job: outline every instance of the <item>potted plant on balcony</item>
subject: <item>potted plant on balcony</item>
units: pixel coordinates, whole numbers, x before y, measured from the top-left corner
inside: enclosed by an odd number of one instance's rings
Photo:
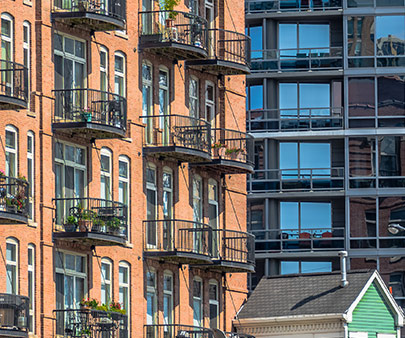
[[[121,222],[119,218],[115,217],[112,218],[106,222],[107,229],[109,233],[115,236],[119,236],[120,232]]]
[[[239,154],[243,154],[244,150],[240,148],[228,148],[227,150],[226,148],[225,154],[230,156],[231,159],[235,159],[237,158]]]
[[[86,298],[88,299],[84,298],[80,301],[80,307],[82,310],[95,309],[97,308],[99,303],[98,302],[97,300],[93,298],[94,299]]]
[[[75,215],[77,218],[79,229],[82,232],[87,232],[91,230],[93,223],[94,220],[96,215],[93,211],[84,209],[81,205],[80,203],[76,206],[75,211]]]
[[[227,145],[222,143],[218,141],[211,145],[211,147],[213,151],[213,156],[215,157],[219,157],[223,156],[225,151],[226,151]]]
[[[87,338],[91,337],[91,332],[90,328],[83,328],[82,330],[81,328],[80,335],[81,337],[85,337]]]
[[[81,117],[83,122],[91,122],[92,120],[92,113],[90,108],[86,107],[84,107],[81,112]]]
[[[164,0],[160,2],[161,9],[168,12],[168,16],[167,16],[165,24],[166,24],[166,28],[172,28],[173,26],[173,22],[178,14],[178,13],[174,11],[174,7],[178,5],[180,2],[180,0]]]
[[[69,232],[68,233],[72,232],[76,232],[77,227],[78,223],[78,222],[75,216],[71,215],[66,218],[64,225],[65,232]]]

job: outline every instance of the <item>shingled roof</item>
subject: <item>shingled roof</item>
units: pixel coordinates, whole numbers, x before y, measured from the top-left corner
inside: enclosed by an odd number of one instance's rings
[[[364,287],[374,272],[374,270],[365,270],[363,271],[353,271],[347,273],[348,286],[344,288],[340,286],[341,276],[340,272],[296,275],[288,275],[262,278],[254,291],[240,311],[238,317],[239,319],[256,318],[266,318],[286,316],[321,315],[330,314],[342,314],[346,312]]]

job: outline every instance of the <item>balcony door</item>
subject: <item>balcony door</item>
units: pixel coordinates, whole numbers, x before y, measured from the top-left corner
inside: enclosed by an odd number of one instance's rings
[[[214,4],[214,0],[205,0],[205,19],[207,20],[209,32],[208,30],[208,36],[209,42],[208,40],[209,56],[211,57],[215,57],[216,50],[215,49],[217,41],[216,42],[215,31],[213,30],[215,27]]]
[[[159,121],[159,131],[161,134],[161,144],[165,146],[169,145],[170,129],[170,124],[169,126],[170,121],[169,116],[170,112],[170,108],[169,81],[169,71],[165,68],[160,68],[159,71],[159,116],[160,114]]]
[[[219,240],[220,242],[220,237],[218,231],[215,231],[220,227],[218,226],[219,220],[219,214],[218,191],[218,186],[216,181],[212,179],[209,179],[208,185],[209,219],[209,224],[213,230],[212,239],[212,252],[214,257],[219,257],[220,253],[219,251],[220,245]]]
[[[152,118],[153,112],[153,97],[152,74],[152,65],[145,61],[142,65],[142,115],[146,117],[145,124],[146,122],[145,137],[145,143],[149,144],[153,143],[153,116]]]
[[[146,188],[147,210],[147,219],[146,240],[146,244],[147,248],[157,248],[158,243],[157,232],[157,226],[156,222],[157,218],[157,197],[156,174],[156,168],[149,164],[146,169]]]
[[[164,168],[163,177],[163,216],[164,220],[163,239],[163,244],[164,250],[171,251],[175,249],[175,243],[173,242],[174,236],[174,231],[173,226],[174,228],[173,215],[173,178],[172,171],[168,168]]]
[[[203,193],[202,178],[196,174],[193,179],[193,219],[195,223],[194,228],[199,230],[194,231],[193,242],[193,251],[197,253],[201,253],[203,247],[202,242],[204,234],[202,230],[203,224],[202,226],[203,220]]]
[[[13,20],[11,16],[7,14],[3,13],[1,16],[1,29],[0,33],[1,49],[1,55],[0,59],[2,60],[0,63],[1,74],[0,85],[0,93],[4,93],[8,95],[12,95],[13,89],[13,68],[11,63],[13,60],[13,43],[14,39],[13,28]]]

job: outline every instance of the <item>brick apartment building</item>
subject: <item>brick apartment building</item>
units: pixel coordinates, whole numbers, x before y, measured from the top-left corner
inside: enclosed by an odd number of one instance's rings
[[[25,337],[29,334],[40,337],[213,337],[214,329],[231,332],[231,320],[247,296],[246,273],[254,270],[253,239],[246,231],[246,175],[253,167],[250,157],[251,140],[245,133],[245,74],[249,72],[250,41],[244,34],[244,2],[228,0],[183,0],[172,10],[162,11],[165,1],[135,0],[1,0],[0,133],[0,337]],[[96,299],[100,304],[117,302],[126,310],[125,314],[105,308],[88,309],[79,305],[83,298]]]

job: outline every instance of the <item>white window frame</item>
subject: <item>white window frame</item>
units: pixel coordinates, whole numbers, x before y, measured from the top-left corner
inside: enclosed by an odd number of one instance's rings
[[[117,95],[121,95],[122,97],[126,97],[126,59],[125,55],[121,52],[115,52],[114,55],[114,91]],[[122,71],[116,69],[116,61],[115,61],[117,57],[122,58],[123,67]],[[122,80],[122,94],[117,91],[116,83],[115,79],[118,78]]]
[[[148,298],[148,294],[153,296],[153,300],[152,298],[153,303],[152,306],[153,316],[151,319],[151,323],[149,319],[147,311],[146,310],[147,318],[147,325],[154,324],[158,323],[157,322],[157,274],[155,270],[153,269],[147,269],[145,281],[146,279],[146,289],[147,297],[145,298]],[[148,285],[148,274],[154,275],[154,286]]]
[[[113,297],[112,296],[112,283],[113,277],[112,264],[111,260],[107,258],[103,258],[101,261],[100,274],[101,278],[100,287],[100,299],[101,303],[107,304],[107,305],[111,303]],[[106,266],[109,272],[109,279],[103,272],[103,265]],[[102,299],[102,293],[101,291],[104,285],[105,289],[105,299]]]
[[[194,118],[199,119],[199,80],[197,77],[193,76],[191,76],[189,82],[189,116]],[[195,95],[193,94],[191,89],[192,87],[192,82],[195,82],[196,87],[196,91]],[[191,108],[193,100],[195,103],[196,111],[194,112],[195,114],[194,116]]]
[[[6,248],[8,244],[14,246],[15,252],[15,260],[9,260],[6,253],[6,286],[10,285],[11,289],[10,291],[8,290],[5,292],[12,294],[19,294],[19,244],[17,240],[13,238],[7,238],[6,241]],[[7,272],[7,268],[8,266],[15,267],[16,272],[15,275],[15,280],[12,280],[12,276]]]
[[[108,200],[112,200],[112,152],[108,149],[106,148],[102,148],[100,152],[100,198],[103,199]],[[104,156],[108,157],[109,165],[109,166],[108,170],[103,170],[101,166],[101,158]],[[103,189],[102,184],[102,180],[103,176],[105,179],[105,183],[104,192]]]
[[[204,15],[207,16],[206,13],[207,13],[207,9],[209,9],[210,16],[211,16],[210,18],[206,17],[204,18],[207,20],[208,24],[208,28],[210,29],[214,28],[215,24],[214,4],[214,1],[212,0],[205,0],[205,11]]]
[[[194,175],[193,180],[193,220],[196,222],[203,223],[203,218],[204,220],[203,213],[203,195],[204,197],[203,190],[203,181],[200,175]],[[197,204],[198,203],[199,214],[200,218],[198,220],[195,208]],[[199,194],[197,194],[196,187],[196,182],[199,186]]]
[[[197,276],[193,278],[193,286],[192,290],[193,294],[193,326],[202,327],[203,325],[204,320],[203,313],[203,293],[204,289],[203,284],[203,280],[198,276]],[[197,322],[195,315],[194,302],[198,300],[199,304],[200,318],[201,322]],[[200,283],[200,297],[196,297],[194,294],[194,283],[196,282]]]
[[[164,277],[163,284],[163,297],[169,299],[169,305],[170,313],[166,320],[165,315],[163,312],[163,319],[164,325],[169,325],[174,323],[174,296],[173,298],[174,293],[173,286],[174,288],[173,277],[173,273],[170,271],[166,270],[167,271],[164,271],[163,279]],[[170,277],[170,290],[169,290],[164,286],[166,277]],[[167,330],[167,327],[165,327],[165,330]]]
[[[62,267],[57,267],[55,262],[55,268],[54,272],[60,274],[64,276],[73,277],[74,280],[73,285],[76,285],[76,278],[80,278],[84,280],[84,289],[83,291],[84,295],[87,295],[88,270],[87,263],[87,256],[85,255],[63,250],[57,250],[55,254],[55,260],[59,260],[62,258]],[[80,257],[84,258],[83,263],[84,261],[84,272],[77,272],[79,271],[69,269],[65,264],[66,260],[65,259],[66,255],[70,255],[75,257]],[[76,288],[72,295],[74,299],[76,296]],[[82,299],[76,299],[78,304]],[[65,309],[65,299],[63,305]],[[66,295],[66,289],[65,291],[64,298]]]
[[[127,219],[130,220],[130,209],[131,202],[130,195],[130,161],[128,157],[124,155],[120,155],[118,161],[119,161],[118,166],[118,170],[120,166],[120,162],[125,164],[127,167],[127,177],[121,176],[120,172],[118,176],[119,186],[118,201],[121,203],[125,204],[127,208]],[[127,201],[123,201],[123,196],[124,196],[121,191],[121,184],[126,185],[127,193]],[[127,230],[127,241],[130,241],[130,227],[128,226],[126,232]],[[128,224],[130,223],[129,221]]]
[[[6,161],[6,176],[18,177],[18,170],[19,164],[18,166],[19,161],[18,154],[18,133],[17,129],[13,126],[9,125],[7,125],[5,129],[6,133],[9,132],[13,133],[14,135],[15,148],[8,147],[5,140]],[[15,158],[15,162],[13,170],[14,174],[15,175],[11,175],[9,167],[10,164],[7,161],[7,153],[9,153],[14,154]]]
[[[163,169],[162,180],[163,182],[163,176],[166,175],[170,175],[170,187],[165,187],[162,183],[163,189],[163,197],[162,201],[164,204],[164,199],[165,193],[169,195],[170,197],[170,201],[168,201],[169,206],[170,204],[170,209],[167,215],[165,215],[164,210],[163,208],[163,217],[166,219],[171,219],[173,216],[173,172],[170,168],[165,166]]]
[[[377,338],[397,338],[397,335],[395,334],[378,333],[377,333]]]
[[[10,58],[5,60],[12,61],[14,60],[13,55],[14,57],[14,20],[12,16],[7,13],[2,13],[1,16],[1,21],[5,20],[10,22],[10,37],[4,36],[1,31],[1,24],[0,27],[0,42],[3,41],[5,41],[9,43],[10,45]]]
[[[28,70],[28,74],[30,74],[31,65],[31,61],[30,56],[31,58],[31,26],[30,22],[24,20],[23,25],[23,55],[24,65]],[[28,82],[30,82],[30,76],[28,76]],[[26,31],[27,34],[26,33],[25,35],[25,29]],[[27,35],[27,40],[26,41],[26,36]]]
[[[157,199],[157,170],[156,166],[152,163],[148,163],[146,167],[146,170],[150,170],[154,171],[154,183],[146,181],[146,189],[149,190],[154,191],[155,198],[154,205],[155,208],[154,213],[156,215],[156,219],[158,218]],[[156,222],[153,222],[153,226],[155,227],[155,237],[156,245],[150,243],[149,239],[148,238],[148,234],[149,232],[147,228],[146,232],[146,242],[147,248],[154,248],[158,245],[157,228]],[[151,225],[152,222],[147,222],[148,226],[152,226]],[[146,205],[147,209],[149,207]],[[147,200],[146,203],[147,204]]]
[[[205,120],[209,121],[211,125],[211,128],[216,128],[216,112],[215,107],[216,109],[215,100],[215,88],[214,84],[210,81],[206,81],[205,84],[205,113],[204,111],[205,116]],[[213,95],[213,99],[211,100],[209,99],[208,94],[208,87],[212,87]],[[212,108],[211,109],[211,112],[213,116],[209,116],[208,111],[208,107]]]
[[[216,212],[215,219],[215,223],[214,225],[211,219],[209,219],[209,224],[213,230],[215,230],[219,229],[219,203],[218,194],[219,196],[218,186],[219,186],[217,181],[211,178],[208,181],[208,206],[210,210],[211,206],[215,207]],[[220,244],[219,243],[220,239],[219,232],[217,231],[213,231],[212,240],[212,248],[213,254],[216,258],[219,253]],[[215,195],[213,200],[210,195],[211,195],[212,189]],[[210,211],[209,209],[208,211],[208,215],[210,218]]]
[[[147,60],[143,60],[141,69],[142,83],[142,116],[153,116],[153,67],[152,63]],[[150,117],[143,120],[146,125],[145,132],[145,139],[147,144],[151,144],[153,141],[153,118]],[[145,99],[143,96],[144,88],[149,88],[149,94],[148,101],[150,104],[145,107],[144,103]],[[144,67],[150,68],[150,74],[152,78],[148,79],[143,76],[143,71]]]
[[[217,315],[216,319],[217,323],[217,327],[214,328],[218,328],[220,311],[219,304],[219,283],[215,280],[210,280],[209,282],[209,286],[214,285],[216,286],[216,299],[211,299],[211,295],[209,293],[209,304],[211,309],[211,305],[212,305],[216,306],[217,310]],[[211,322],[210,324],[210,328],[213,328],[211,325]],[[210,321],[211,319],[211,313],[210,315]]]
[[[120,299],[121,305],[126,311],[128,318],[130,318],[130,310],[131,306],[130,295],[130,287],[131,283],[130,276],[130,266],[127,262],[123,261],[119,262],[119,269],[126,269],[127,282],[122,281],[119,279],[119,299]],[[122,300],[121,293],[121,288],[126,289],[127,289],[127,306],[122,302],[121,301]],[[119,276],[120,278],[120,271],[119,271]]]
[[[109,56],[107,48],[106,48],[103,46],[101,46],[100,49],[100,90],[102,91],[106,91],[107,93],[109,86],[108,72],[109,60]],[[101,60],[101,54],[104,54],[105,56],[105,65],[102,65]],[[102,78],[105,77],[105,88],[103,88],[102,82]]]
[[[29,201],[29,218],[32,222],[35,218],[35,202],[34,204],[35,198],[35,135],[33,131],[28,131],[27,136],[27,179],[29,183],[29,191],[28,195]],[[29,138],[31,141],[31,151],[29,150],[28,143]],[[30,165],[29,164],[31,161],[31,170],[29,170]]]
[[[30,309],[29,307],[29,316],[31,319],[32,331],[29,332],[35,333],[35,289],[36,285],[35,280],[36,276],[35,271],[35,245],[30,243],[28,246],[28,252],[32,251],[31,252],[31,257],[32,261],[31,262],[29,258],[30,256],[28,253],[28,286],[29,292],[27,293],[32,295],[33,296],[29,298]],[[32,283],[30,283],[30,273],[32,279]]]
[[[163,131],[161,136],[162,140],[160,140],[161,144],[168,145],[169,141],[169,127],[170,121],[169,117],[170,113],[170,74],[168,68],[160,65],[159,70],[158,84],[159,88],[159,128]],[[167,79],[166,84],[160,84],[160,73],[164,73]],[[163,93],[165,102],[165,106],[162,108],[161,100],[160,98],[162,91]]]
[[[349,332],[349,338],[368,338],[368,332]]]

